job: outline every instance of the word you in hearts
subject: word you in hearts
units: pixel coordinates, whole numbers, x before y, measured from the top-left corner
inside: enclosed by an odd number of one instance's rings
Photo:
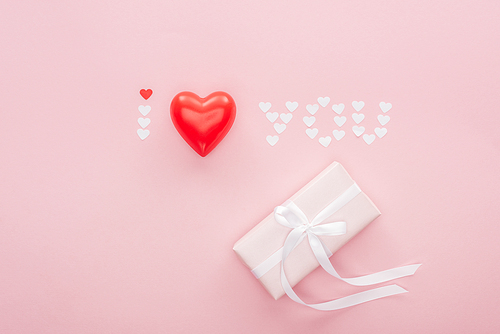
[[[364,101],[353,101],[349,104],[333,102],[328,109],[326,109],[332,101],[329,96],[319,96],[316,101],[318,103],[305,104],[300,108],[299,102],[293,101],[286,101],[282,107],[273,107],[273,103],[264,101],[259,103],[259,109],[264,113],[267,120],[272,123],[272,127],[275,133],[266,136],[266,140],[270,146],[274,147],[280,140],[280,137],[288,128],[289,123],[294,119],[294,114],[299,113],[299,118],[305,126],[305,134],[311,140],[315,141],[325,148],[331,146],[334,138],[337,143],[347,137],[349,132],[354,137],[370,146],[377,140],[386,136],[388,132],[386,126],[392,118],[385,114],[392,109],[393,105],[388,102],[379,102],[378,107],[383,113],[378,115],[372,114],[375,109],[371,105],[366,106]],[[318,129],[322,127],[313,127],[318,121],[318,119],[325,119],[325,116],[315,117],[324,113],[328,113],[331,117],[331,124],[334,128],[327,134]],[[366,119],[376,119],[382,127],[377,127],[372,130],[368,129],[366,126]],[[352,110],[350,118],[345,115],[346,105]],[[352,131],[346,131],[340,128],[346,125]]]

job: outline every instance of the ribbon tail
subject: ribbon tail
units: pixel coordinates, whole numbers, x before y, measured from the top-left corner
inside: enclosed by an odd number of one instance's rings
[[[321,240],[315,235],[311,233],[308,233],[308,237],[311,248],[316,258],[325,271],[326,271],[331,275],[351,285],[360,286],[366,286],[385,282],[399,278],[413,275],[422,264],[417,264],[394,268],[368,275],[351,278],[342,278],[333,267],[325,251],[325,247]]]
[[[408,291],[397,285],[391,285],[369,290],[326,302],[317,304],[304,304],[317,310],[325,311],[329,311],[341,309],[349,307],[370,301],[390,296],[408,292]]]
[[[288,282],[284,268],[284,264],[286,259],[300,239],[304,230],[302,229],[294,229],[288,236],[284,244],[281,265],[281,284],[286,294],[294,301],[301,304],[318,310],[327,311],[336,310],[352,306],[374,300],[390,296],[407,292],[408,291],[396,285],[391,285],[369,290],[338,299],[316,304],[308,304],[299,298]],[[320,240],[317,238],[312,241],[317,240],[317,246],[322,247],[322,252],[328,261],[326,253]]]
[[[390,296],[408,292],[408,291],[396,285],[391,285],[369,290],[326,302],[314,304],[308,304],[299,298],[287,280],[284,270],[283,261],[281,262],[281,280],[282,286],[286,294],[294,301],[298,303],[312,308],[317,310],[326,311],[330,311],[337,310],[353,306],[374,300]]]

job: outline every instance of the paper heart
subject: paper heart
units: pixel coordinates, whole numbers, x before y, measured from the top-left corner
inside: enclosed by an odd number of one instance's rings
[[[374,131],[376,135],[380,138],[384,137],[387,133],[389,131],[385,128],[382,128],[376,127]]]
[[[382,126],[386,125],[390,120],[390,117],[387,115],[378,115],[377,118],[379,122]]]
[[[383,113],[385,113],[391,109],[392,108],[392,104],[390,103],[381,102],[380,101],[379,106]]]
[[[333,139],[329,136],[325,136],[327,137],[321,137],[319,138],[319,142],[322,146],[327,147],[328,147],[332,140]]]
[[[291,113],[281,113],[280,115],[280,119],[287,124],[290,122],[293,116]]]
[[[287,125],[283,124],[275,123],[274,126],[274,128],[278,134],[281,134],[284,130],[285,132],[286,126]]]
[[[345,131],[341,130],[340,131],[338,130],[333,130],[333,135],[337,141],[340,141],[345,135]]]
[[[291,112],[295,111],[297,109],[298,105],[298,103],[296,102],[287,101],[286,104],[285,103],[287,109]]]
[[[365,105],[366,104],[362,101],[353,101],[352,104],[353,108],[357,111],[359,112]]]
[[[369,134],[364,134],[363,136],[363,140],[369,145],[373,143],[375,139],[375,135],[373,134],[367,135]]]
[[[314,116],[309,117],[305,116],[304,118],[303,116],[303,121],[306,125],[306,126],[310,127],[311,126],[315,123],[316,120]]]
[[[141,89],[140,91],[140,95],[146,100],[152,95],[153,91],[150,89]]]
[[[144,128],[145,128],[150,124],[151,120],[148,118],[138,118],[138,122],[141,127]]]
[[[279,115],[277,112],[267,112],[266,114],[266,118],[272,123],[276,121],[278,119]]]
[[[312,139],[314,139],[318,133],[320,131],[316,128],[312,128],[314,129],[307,128],[309,129],[306,129],[306,134]]]
[[[319,106],[316,104],[313,105],[309,104],[306,106],[306,110],[312,115],[313,115],[319,110]]]
[[[346,117],[344,116],[335,116],[334,118],[334,122],[340,127],[342,127],[342,125],[344,125],[346,121]]]
[[[354,126],[353,125],[352,130],[357,137],[359,137],[365,130],[366,129],[362,126]]]
[[[137,133],[141,140],[143,140],[149,136],[150,132],[149,130],[139,129],[138,128]]]
[[[338,114],[340,115],[343,111],[345,107],[346,106],[342,103],[338,104],[336,104],[332,105],[332,110]]]
[[[260,102],[259,104],[259,108],[265,113],[270,109],[272,105],[271,104],[270,102]]]
[[[151,106],[147,105],[146,106],[140,105],[138,108],[139,112],[144,116],[146,116],[151,110]]]
[[[272,135],[268,135],[266,138],[267,142],[272,146],[273,146],[278,142],[279,138],[277,135],[271,136]]]
[[[362,121],[364,120],[365,116],[364,114],[360,113],[361,114],[355,113],[354,114],[353,112],[352,117],[356,124],[358,124]]]
[[[326,107],[329,103],[330,102],[330,98],[328,97],[318,97],[317,102],[318,100],[318,102],[322,107]]]
[[[210,153],[222,140],[227,134],[234,122],[236,113],[236,106],[232,97],[228,94],[224,92],[214,92],[203,99],[191,92],[181,92],[174,97],[170,106],[170,113],[173,124],[179,133],[192,149],[196,151],[200,156],[204,157]]]

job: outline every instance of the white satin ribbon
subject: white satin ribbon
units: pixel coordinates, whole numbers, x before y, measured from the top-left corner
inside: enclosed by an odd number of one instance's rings
[[[292,229],[285,241],[284,246],[252,271],[258,279],[281,260],[281,284],[286,294],[296,302],[318,310],[336,310],[359,304],[376,299],[407,292],[408,291],[396,285],[391,285],[369,290],[338,299],[316,304],[307,304],[298,297],[288,282],[284,269],[284,262],[294,248],[307,236],[312,250],[320,265],[331,275],[349,284],[357,286],[364,286],[376,284],[403,277],[413,275],[421,264],[410,265],[391,269],[369,275],[351,278],[342,278],[336,271],[329,260],[331,253],[318,236],[334,236],[346,234],[346,222],[341,221],[329,223],[322,223],[329,217],[349,202],[361,192],[358,186],[354,184],[339,197],[324,209],[310,222],[302,211],[291,201],[275,208],[275,220],[282,225]]]

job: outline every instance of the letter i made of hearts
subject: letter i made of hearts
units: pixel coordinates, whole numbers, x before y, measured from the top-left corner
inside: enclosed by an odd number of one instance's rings
[[[227,134],[234,122],[236,113],[236,106],[234,100],[229,94],[219,91],[211,94],[204,98],[201,98],[197,95],[191,92],[182,92],[176,95],[173,99],[170,106],[170,113],[173,124],[181,136],[193,150],[203,157],[209,154],[222,140]]]

